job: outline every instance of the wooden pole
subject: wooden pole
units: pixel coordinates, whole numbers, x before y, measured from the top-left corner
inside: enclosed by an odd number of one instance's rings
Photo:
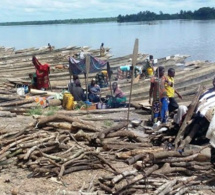
[[[89,75],[90,63],[90,57],[88,54],[86,57],[86,71],[85,78],[86,92],[86,99],[88,102],[88,79]],[[88,105],[86,102],[86,106],[87,112],[88,114]]]
[[[110,84],[111,96],[113,96],[112,88],[111,79],[111,71],[109,62],[107,62],[107,71],[108,77]]]
[[[197,93],[192,102],[191,105],[190,105],[184,120],[180,128],[176,137],[175,142],[174,140],[175,149],[178,149],[179,142],[181,141],[182,137],[183,136],[188,123],[192,117],[194,111],[199,101],[199,98],[203,91],[203,87],[200,85],[199,84],[197,91]]]
[[[89,75],[90,61],[90,57],[88,54],[86,57],[86,72],[85,76],[86,90],[86,94],[87,92],[86,96],[87,98],[86,99],[88,102],[88,79]]]
[[[131,98],[132,92],[133,82],[134,72],[137,61],[138,52],[138,48],[139,40],[137,39],[136,38],[133,51],[132,62],[132,68],[131,83],[130,89],[129,100],[128,110],[127,117],[127,122],[129,125],[129,120],[130,108]]]

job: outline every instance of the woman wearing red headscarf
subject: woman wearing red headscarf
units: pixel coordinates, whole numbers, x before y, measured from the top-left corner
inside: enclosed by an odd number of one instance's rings
[[[49,88],[49,80],[50,66],[48,64],[44,64],[42,65],[34,55],[32,58],[32,61],[36,69],[36,73],[37,79],[36,88],[40,90],[47,89]]]

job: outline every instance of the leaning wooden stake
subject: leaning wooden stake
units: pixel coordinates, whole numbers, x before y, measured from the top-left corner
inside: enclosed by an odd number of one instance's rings
[[[86,57],[86,71],[85,76],[86,74],[85,78],[86,90],[86,99],[88,102],[88,76],[89,78],[88,74],[89,76],[90,61],[90,57],[88,54]]]
[[[129,101],[128,110],[127,117],[127,121],[129,125],[129,120],[130,108],[131,98],[132,92],[133,82],[134,72],[137,60],[138,52],[138,48],[139,40],[137,39],[136,38],[133,51],[132,62],[132,68],[131,83],[130,90]]]
[[[86,71],[85,75],[85,79],[86,91],[86,101],[88,101],[88,79],[89,75],[90,63],[90,57],[88,54],[86,57],[86,70],[84,71]],[[88,105],[86,102],[87,114],[88,112]]]
[[[112,97],[113,95],[112,92],[113,94],[112,90],[111,77],[111,71],[109,62],[107,62],[107,72],[110,85],[111,95]]]
[[[197,90],[199,92],[196,95],[189,108],[185,118],[179,130],[176,138],[174,142],[176,150],[178,147],[178,145],[181,139],[181,138],[183,135],[186,128],[187,124],[190,120],[197,105],[199,100],[199,98],[203,91],[203,88],[200,84]]]

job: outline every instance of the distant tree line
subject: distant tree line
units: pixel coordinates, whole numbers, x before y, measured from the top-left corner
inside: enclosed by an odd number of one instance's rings
[[[0,23],[0,26],[5,26],[22,25],[38,25],[55,24],[69,24],[86,23],[90,23],[107,22],[115,21],[118,19],[115,17],[109,17],[107,18],[97,18],[81,19],[73,19],[59,20],[55,20],[39,21],[33,21],[17,22],[4,22]]]
[[[116,21],[121,23],[122,22],[128,22],[145,21],[162,20],[183,19],[195,19],[202,20],[215,19],[215,8],[205,7],[203,7],[194,12],[190,11],[185,11],[181,10],[180,13],[172,14],[165,14],[161,10],[159,14],[153,13],[155,12],[146,11],[140,12],[137,14],[126,15],[124,16],[120,15],[117,17],[94,18],[84,19],[74,19],[56,20],[36,21],[13,22],[0,22],[0,26],[24,25],[36,25],[57,24],[67,24],[88,23],[109,22],[111,22]]]
[[[131,22],[144,21],[163,20],[182,19],[189,19],[204,20],[215,19],[215,8],[205,7],[204,7],[194,11],[185,11],[181,10],[180,13],[172,14],[164,14],[161,10],[159,14],[154,13],[154,12],[147,11],[139,12],[138,14],[124,15],[126,16],[119,15],[117,18],[117,22]]]

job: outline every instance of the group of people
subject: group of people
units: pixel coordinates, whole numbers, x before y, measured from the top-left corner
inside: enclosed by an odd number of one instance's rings
[[[149,94],[149,102],[152,106],[152,120],[155,125],[159,121],[162,123],[166,123],[168,119],[170,113],[175,113],[173,118],[176,126],[180,127],[187,113],[189,105],[188,107],[181,105],[179,106],[174,97],[176,93],[181,100],[183,98],[179,93],[174,87],[174,82],[175,70],[172,68],[168,69],[168,75],[165,75],[165,71],[164,67],[160,66],[156,69],[154,76],[151,79]],[[192,121],[186,129],[185,134],[189,139],[185,139],[180,143],[179,148],[179,152],[182,152],[186,144],[190,143],[193,139],[197,140],[202,136],[210,140],[211,148],[211,163],[215,165],[215,103],[215,77],[212,82],[213,87],[210,88],[204,92],[200,96],[197,100],[197,105],[192,116]]]
[[[165,69],[163,66],[159,66],[156,70],[155,75],[151,77],[150,83],[149,96],[149,102],[152,106],[152,121],[155,123],[159,121],[162,123],[166,123],[168,118],[169,113],[173,112],[175,110],[179,108],[178,104],[175,99],[175,93],[177,94],[180,99],[182,99],[182,97],[179,93],[174,87],[174,83],[175,71],[173,68],[168,69],[168,74],[166,77],[165,73]]]
[[[88,86],[88,94],[81,86],[81,84],[78,75],[73,75],[73,81],[68,84],[68,88],[69,92],[73,95],[75,101],[84,101],[89,100],[91,102],[96,103],[106,101],[107,105],[107,107],[111,107],[109,108],[124,106],[126,103],[126,97],[125,95],[119,87],[117,82],[113,82],[112,85],[112,94],[111,96],[107,96],[107,98],[101,98],[101,88],[97,83],[95,79],[92,79],[89,85]]]
[[[146,63],[142,66],[141,65],[135,66],[134,73],[134,78],[137,78],[139,75],[139,79],[140,78],[144,77],[142,78],[150,77],[154,75],[155,67],[154,62],[153,55],[149,55],[149,57],[150,58],[146,59]],[[121,65],[117,70],[117,75],[116,79],[118,80],[131,78],[133,71],[133,69],[131,65]]]

